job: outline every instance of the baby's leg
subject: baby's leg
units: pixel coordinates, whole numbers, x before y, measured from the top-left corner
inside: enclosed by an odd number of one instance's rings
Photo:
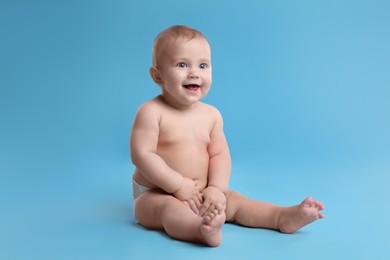
[[[324,207],[321,202],[314,201],[309,197],[304,200],[301,204],[289,207],[283,207],[276,205],[250,199],[234,191],[229,191],[227,195],[227,206],[226,213],[227,221],[231,222],[235,222],[244,226],[278,230],[284,233],[293,233],[310,223],[316,220],[325,217],[320,211],[324,209]]]
[[[170,195],[157,192],[145,192],[137,201],[135,211],[137,219],[142,226],[152,229],[164,229],[168,235],[176,239],[180,240],[205,244],[209,246],[218,246],[221,242],[221,230],[225,220],[225,215],[221,214],[216,216],[212,214],[202,217],[196,215],[187,205]]]

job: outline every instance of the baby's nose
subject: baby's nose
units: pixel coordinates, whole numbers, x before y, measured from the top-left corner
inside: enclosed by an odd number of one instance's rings
[[[193,72],[192,72],[188,74],[188,78],[192,79],[195,78],[199,78],[199,75],[197,73]]]

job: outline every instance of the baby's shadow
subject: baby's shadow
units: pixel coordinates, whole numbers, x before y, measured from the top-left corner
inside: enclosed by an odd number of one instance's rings
[[[133,206],[131,205],[118,205],[113,207],[112,206],[112,211],[113,221],[122,224],[133,227],[138,229],[147,230],[149,230],[143,227],[135,220]]]
[[[161,230],[151,230],[146,228],[141,225],[135,220],[134,213],[132,205],[128,205],[130,206],[119,206],[115,208],[115,215],[119,216],[121,216],[115,219],[122,219],[121,223],[127,226],[135,229],[141,232],[145,232],[150,233],[157,234],[163,239],[170,241],[175,244],[181,244],[188,247],[198,248],[202,248],[206,247],[200,244],[192,243],[176,240],[169,236],[165,231]]]

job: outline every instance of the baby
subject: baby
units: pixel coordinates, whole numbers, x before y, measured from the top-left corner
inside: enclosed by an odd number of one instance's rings
[[[133,125],[130,140],[131,159],[136,168],[133,177],[134,212],[137,222],[148,229],[161,229],[175,239],[203,244],[209,246],[219,246],[222,240],[222,227],[225,222],[233,222],[244,226],[271,229],[286,233],[292,233],[310,223],[325,216],[320,211],[324,209],[323,204],[308,197],[300,204],[289,207],[284,207],[250,199],[237,192],[228,189],[231,169],[231,160],[228,146],[223,130],[223,119],[218,110],[212,106],[200,102],[209,92],[212,82],[212,69],[210,45],[204,35],[198,31],[184,26],[173,26],[160,33],[154,42],[152,54],[153,64],[150,70],[150,74],[155,83],[161,88],[161,95],[143,104],[138,110]]]

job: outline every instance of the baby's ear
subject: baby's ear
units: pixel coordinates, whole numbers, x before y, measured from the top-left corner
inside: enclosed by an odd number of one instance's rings
[[[154,81],[154,82],[160,86],[161,86],[162,82],[160,75],[160,73],[158,69],[154,66],[150,67],[150,75]]]

